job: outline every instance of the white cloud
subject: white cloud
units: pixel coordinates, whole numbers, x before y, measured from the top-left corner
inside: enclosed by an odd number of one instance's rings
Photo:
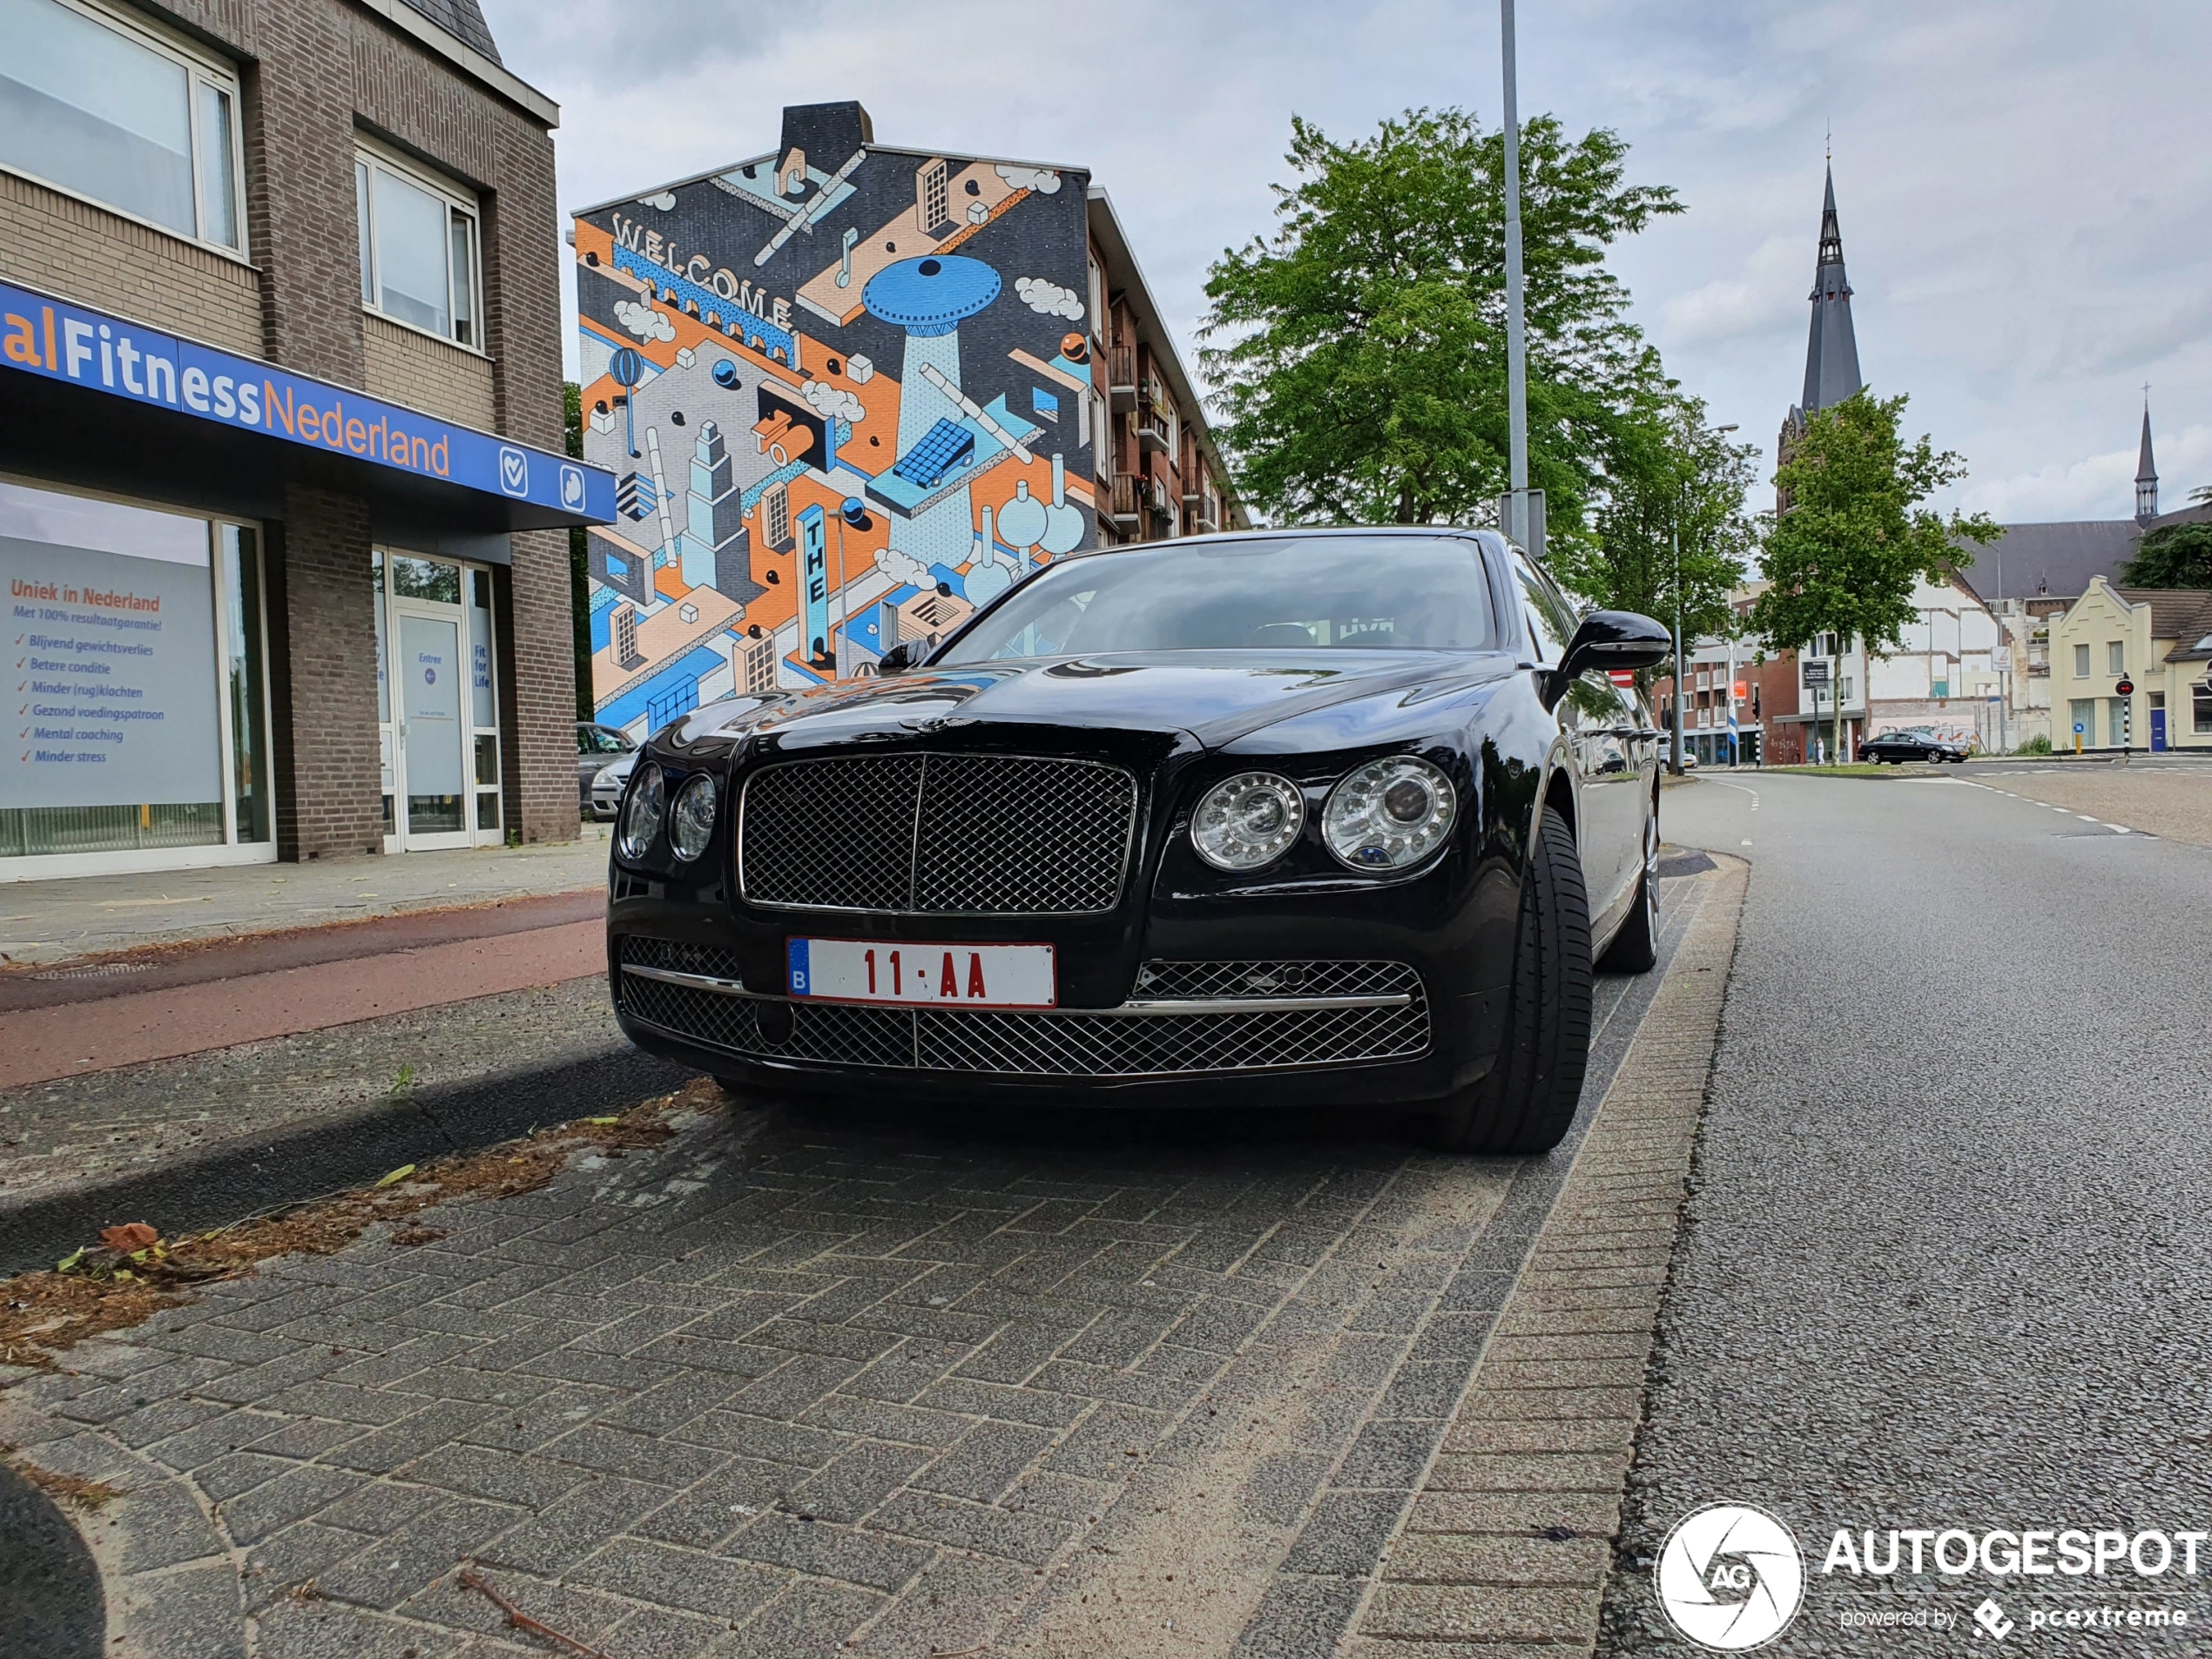
[[[934,580],[927,567],[912,556],[901,550],[887,546],[877,551],[874,560],[877,568],[894,583],[908,583],[925,589],[934,587]]]
[[[671,319],[648,303],[641,301],[617,300],[613,307],[616,319],[627,332],[640,340],[667,341],[675,338],[676,329]]]
[[[1014,285],[1016,293],[1031,309],[1039,313],[1078,320],[1083,317],[1085,309],[1082,299],[1073,291],[1041,278],[1021,277],[1016,279]]]
[[[1015,189],[1027,189],[1039,194],[1049,195],[1057,193],[1062,185],[1061,176],[1057,171],[1001,165],[995,170],[1003,181]]]
[[[826,417],[840,418],[848,422],[858,422],[866,416],[866,406],[855,394],[824,381],[816,380],[806,382],[803,393],[804,400],[818,413]]]
[[[676,206],[676,198],[671,191],[663,191],[657,193],[643,196],[637,199],[641,206],[651,207],[662,212],[672,211]]]

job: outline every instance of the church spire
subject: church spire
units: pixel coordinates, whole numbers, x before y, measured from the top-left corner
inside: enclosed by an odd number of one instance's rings
[[[2157,475],[2155,470],[2146,388],[2140,444],[2138,472],[2135,480],[2135,517],[2139,525],[2146,526],[2157,516]]]
[[[1810,297],[1812,307],[1802,408],[1805,415],[1837,404],[1854,395],[1862,386],[1850,303],[1851,290],[1846,276],[1831,167],[1827,172],[1815,280]]]

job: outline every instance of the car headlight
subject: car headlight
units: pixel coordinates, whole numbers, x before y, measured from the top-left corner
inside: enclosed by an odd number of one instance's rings
[[[670,840],[673,850],[678,860],[693,860],[705,852],[712,833],[717,812],[716,779],[704,773],[694,776],[677,794],[671,819]]]
[[[1305,818],[1304,799],[1298,788],[1287,779],[1261,772],[1232,776],[1212,786],[1200,800],[1192,819],[1190,834],[1194,847],[1207,862],[1224,871],[1249,871],[1265,866],[1281,856],[1298,837]]]
[[[664,785],[660,767],[649,763],[636,771],[623,813],[619,850],[632,860],[642,859],[651,848],[662,826],[665,810]]]
[[[1367,763],[1345,776],[1335,786],[1324,806],[1322,836],[1334,856],[1350,867],[1368,870],[1397,870],[1420,863],[1443,845],[1457,814],[1456,792],[1448,777],[1434,765],[1413,757],[1398,756]]]

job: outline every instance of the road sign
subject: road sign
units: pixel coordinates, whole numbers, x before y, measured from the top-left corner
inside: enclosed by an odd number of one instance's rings
[[[2122,677],[2115,685],[2115,694],[2121,697],[2128,697],[2132,695],[2135,688],[2131,679]]]
[[[1826,686],[1830,678],[1830,664],[1824,660],[1806,661],[1802,664],[1802,682],[1806,687]]]
[[[1635,678],[1634,671],[1623,670],[1608,671],[1608,678],[1615,685],[1622,687],[1630,687],[1634,685]]]
[[[2084,735],[2086,729],[2084,724],[2077,722],[2073,726],[2074,732],[2077,737]]]

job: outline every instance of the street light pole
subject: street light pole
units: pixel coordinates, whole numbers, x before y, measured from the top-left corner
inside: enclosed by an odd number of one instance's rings
[[[1673,553],[1676,615],[1674,628],[1675,664],[1672,732],[1672,754],[1669,770],[1675,776],[1683,774],[1684,672],[1683,618],[1683,615],[1680,567],[1679,530],[1678,523],[1669,529]]]
[[[1529,520],[1524,307],[1521,206],[1514,0],[1500,0],[1503,72],[1503,124],[1506,261],[1507,300],[1507,365],[1509,420],[1509,539],[1522,548],[1529,547]]]

